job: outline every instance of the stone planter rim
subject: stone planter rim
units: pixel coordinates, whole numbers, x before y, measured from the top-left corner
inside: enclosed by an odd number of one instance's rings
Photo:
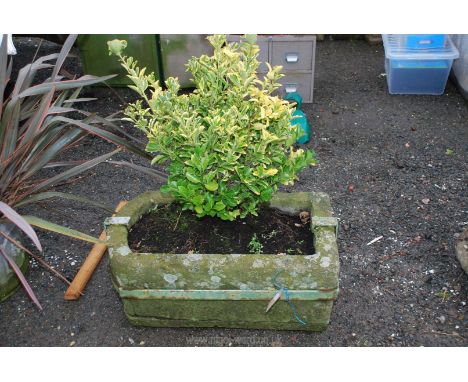
[[[143,214],[149,212],[155,205],[170,203],[174,201],[171,197],[158,191],[151,191],[142,194],[128,202],[115,216],[105,220],[109,253],[111,260],[111,266],[115,254],[126,257],[130,255],[146,256],[149,255],[167,255],[161,254],[138,252],[133,252],[128,245],[128,229],[136,223]],[[306,206],[304,203],[301,209],[312,209],[311,224],[314,235],[320,235],[320,228],[331,228],[336,234],[337,226],[337,219],[333,217],[330,208],[323,208],[319,205],[314,209],[314,205]],[[335,299],[338,292],[338,286],[327,288],[323,288],[319,291],[324,294],[310,293],[303,291],[289,290],[292,299],[302,299],[309,294],[312,299],[320,298],[329,299]],[[162,289],[155,293],[144,291],[140,293],[123,288],[118,282],[116,286],[121,297],[139,297],[143,298],[152,295],[161,298],[168,294],[166,289]],[[295,193],[278,193],[274,196],[288,197],[292,194],[300,195],[311,200],[318,198],[324,198],[329,207],[328,195],[321,193],[316,193],[297,192]],[[206,294],[200,293],[199,289],[193,293],[180,290],[176,293],[170,292],[171,297],[188,295],[192,294],[194,298],[206,298]],[[255,257],[268,257],[281,256],[287,258],[296,258],[303,256],[293,255],[263,254],[258,255],[254,254],[234,254],[232,255]],[[280,208],[274,197],[270,204],[272,208],[277,208],[286,213],[292,214],[298,212]],[[229,254],[203,254],[207,256],[229,256]],[[261,293],[253,293],[251,298],[261,298]],[[335,256],[330,261],[339,264],[338,255]],[[244,294],[239,293],[239,299],[246,298]],[[175,255],[188,255],[183,252]],[[269,288],[267,293],[272,293]],[[231,299],[234,295],[230,293]],[[315,242],[318,239],[314,237]]]
[[[147,316],[141,317],[136,313],[143,304],[159,304],[144,308],[152,310],[171,301],[175,304],[199,301],[206,305],[213,303],[251,304],[255,302],[264,307],[277,291],[272,282],[275,269],[285,269],[284,284],[289,290],[289,299],[297,304],[330,304],[337,298],[339,287],[338,283],[339,261],[336,239],[337,219],[333,217],[329,199],[326,194],[301,192],[275,194],[269,205],[285,213],[296,214],[306,209],[311,212],[311,230],[314,234],[315,254],[305,255],[264,254],[138,253],[131,250],[128,244],[128,230],[143,214],[160,205],[174,202],[171,197],[158,191],[150,191],[142,194],[130,201],[118,214],[105,220],[113,285],[124,303],[125,313],[131,322],[138,325],[163,326],[209,326],[294,329],[299,330],[324,330],[329,320],[321,313],[321,321],[307,328],[298,326],[297,322],[285,322],[285,311],[279,319],[283,321],[271,324],[254,321],[224,322],[231,326],[218,325],[216,319],[206,318],[204,323],[197,325],[198,321],[183,319],[161,319],[157,313],[155,317]],[[259,316],[258,306],[256,319],[263,321]],[[199,268],[195,271],[191,269],[194,265]],[[224,277],[219,272],[225,272]],[[214,269],[216,273],[209,273]]]

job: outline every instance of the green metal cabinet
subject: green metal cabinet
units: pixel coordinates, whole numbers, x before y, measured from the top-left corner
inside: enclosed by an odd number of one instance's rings
[[[118,76],[107,81],[108,84],[114,86],[124,86],[131,84],[130,80],[126,77],[126,73],[115,56],[109,56],[107,44],[107,41],[115,39],[122,39],[127,40],[128,45],[125,51],[125,55],[134,57],[137,61],[140,68],[147,67],[146,73],[154,72],[157,79],[160,71],[158,63],[157,46],[157,39],[156,35],[143,34],[102,34],[92,35],[88,34],[78,36],[78,42],[83,68],[85,73],[100,76],[112,74],[118,74]]]

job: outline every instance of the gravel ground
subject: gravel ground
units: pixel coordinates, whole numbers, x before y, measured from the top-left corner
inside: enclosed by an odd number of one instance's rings
[[[468,137],[468,104],[450,82],[443,96],[392,96],[388,94],[383,65],[383,47],[369,45],[362,41],[324,41],[317,44],[314,104],[304,106],[313,130],[313,138],[309,146],[315,148],[320,164],[303,172],[300,180],[292,189],[302,191],[324,191],[330,194],[336,215],[340,220],[339,244],[341,261],[340,295],[334,307],[329,328],[323,333],[286,332],[212,329],[165,329],[132,327],[127,322],[117,295],[112,287],[106,257],[99,266],[81,299],[75,302],[64,302],[65,285],[34,264],[27,276],[45,310],[38,312],[21,289],[0,306],[0,346],[184,346],[188,345],[263,346],[468,346],[467,317],[467,279],[455,257],[454,246],[456,237],[467,223],[466,204],[466,156]],[[119,200],[132,198],[144,191],[154,189],[160,185],[129,169],[100,165],[89,172],[84,179],[61,190],[91,197],[115,205]],[[105,212],[73,203],[55,202],[36,207],[34,214],[96,235],[101,231]],[[89,251],[90,245],[40,231],[45,259],[72,278]],[[90,107],[105,115],[118,110],[133,97],[127,89],[91,90],[99,99]],[[71,158],[87,158],[113,149],[109,144],[90,138],[76,148]],[[18,55],[15,68],[26,63],[34,55],[36,40],[17,39]],[[44,43],[39,54],[55,52],[59,47],[51,43]],[[79,60],[74,58],[69,65],[70,70],[81,72]],[[380,240],[368,245],[371,240],[381,236]]]

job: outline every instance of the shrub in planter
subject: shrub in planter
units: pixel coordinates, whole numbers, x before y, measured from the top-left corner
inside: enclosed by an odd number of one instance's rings
[[[286,102],[272,95],[281,76],[279,67],[271,68],[262,80],[256,76],[258,48],[252,35],[238,44],[226,44],[225,36],[209,36],[215,54],[191,59],[187,66],[192,75],[196,89],[190,94],[179,94],[179,84],[176,78],[167,79],[167,90],[163,90],[152,74],[147,75],[132,58],[122,55],[127,42],[116,40],[108,42],[110,53],[118,56],[141,99],[126,108],[126,118],[148,135],[147,151],[155,155],[153,162],[167,165],[169,175],[167,184],[160,191],[148,192],[132,200],[114,217],[105,221],[113,283],[122,299],[127,317],[135,325],[179,327],[242,327],[246,328],[324,330],[329,321],[333,300],[337,297],[339,264],[335,233],[336,225],[327,196],[320,193],[276,193],[280,184],[292,184],[300,170],[314,163],[314,152],[293,148],[299,133],[298,126],[291,126],[293,108]],[[312,244],[298,254],[293,247],[297,243],[314,240]],[[259,222],[270,227],[258,237],[256,228]],[[269,244],[274,236],[278,244],[287,244],[282,250]],[[241,227],[254,227],[252,232],[241,237]],[[154,246],[139,247],[147,238],[156,242]],[[284,214],[290,214],[295,222],[286,226]],[[289,303],[276,304],[281,298]],[[193,212],[201,219],[193,219]],[[182,239],[181,246],[174,244]]]
[[[269,201],[280,184],[293,184],[298,172],[314,162],[314,153],[292,147],[300,131],[296,125],[291,125],[293,107],[287,102],[271,94],[279,85],[281,67],[272,67],[262,80],[257,77],[259,47],[255,43],[255,36],[248,36],[239,44],[226,44],[226,36],[216,35],[208,38],[214,49],[213,56],[204,55],[190,60],[187,66],[192,75],[196,90],[191,94],[177,94],[180,87],[177,78],[167,78],[167,90],[163,90],[153,74],[145,74],[145,69],[140,69],[132,58],[122,55],[127,42],[119,40],[109,41],[110,54],[116,54],[134,84],[130,87],[140,95],[141,99],[128,106],[125,112],[127,118],[139,129],[145,132],[149,140],[146,150],[155,154],[153,163],[167,164],[169,174],[168,181],[161,191],[169,193],[187,209],[194,210],[198,217],[216,216],[224,220],[231,220],[251,214],[255,215],[259,203]]]

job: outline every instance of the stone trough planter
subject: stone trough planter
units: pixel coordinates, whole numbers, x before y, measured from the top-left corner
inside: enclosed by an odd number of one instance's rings
[[[115,217],[106,220],[106,229],[109,249],[110,264],[113,282],[123,302],[125,313],[131,324],[160,327],[217,327],[320,331],[325,329],[329,323],[333,302],[337,298],[338,286],[339,259],[336,238],[337,219],[333,217],[328,196],[322,193],[277,193],[270,203],[270,208],[276,208],[288,214],[298,214],[302,211],[310,211],[311,225],[316,253],[302,256],[281,254],[200,254],[135,253],[128,246],[128,230],[142,215],[159,206],[173,201],[171,197],[159,192],[147,192],[130,201]],[[287,289],[269,312],[265,312],[268,302],[278,293],[278,286],[273,283],[273,278]],[[294,309],[302,322],[295,318]],[[292,305],[285,301],[287,294]]]

